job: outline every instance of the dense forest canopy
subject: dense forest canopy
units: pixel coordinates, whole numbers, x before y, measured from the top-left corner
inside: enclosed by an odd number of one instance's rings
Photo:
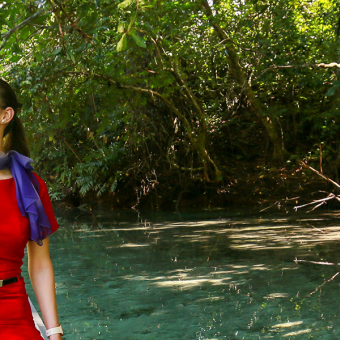
[[[203,193],[209,187],[223,194],[241,178],[253,173],[262,179],[264,169],[283,169],[296,166],[298,159],[308,159],[311,165],[319,162],[321,150],[324,167],[337,180],[340,164],[339,112],[340,78],[340,8],[336,0],[199,0],[193,1],[131,0],[33,0],[0,1],[0,40],[1,76],[14,86],[23,105],[21,116],[26,127],[37,169],[45,174],[53,189],[53,198],[77,195],[113,193],[117,196],[132,195],[137,203],[149,193],[165,204],[200,187]]]

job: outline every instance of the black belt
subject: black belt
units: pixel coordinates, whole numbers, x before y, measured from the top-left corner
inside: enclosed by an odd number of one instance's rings
[[[15,277],[3,280],[0,280],[0,287],[2,287],[2,286],[17,282],[18,282],[18,281],[21,277],[21,273],[20,275]]]

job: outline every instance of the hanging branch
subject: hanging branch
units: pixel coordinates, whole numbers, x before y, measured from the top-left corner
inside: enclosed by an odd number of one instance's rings
[[[30,22],[34,20],[41,15],[45,13],[46,12],[42,9],[37,12],[14,27],[2,35],[1,36],[2,40],[3,38],[3,42],[1,46],[0,47],[0,51],[2,50],[13,33],[17,32],[16,31],[30,23]]]

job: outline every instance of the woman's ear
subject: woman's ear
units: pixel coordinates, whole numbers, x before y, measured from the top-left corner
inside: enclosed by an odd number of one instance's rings
[[[8,124],[13,118],[15,114],[15,113],[12,107],[8,107],[2,111],[0,115],[0,124]]]

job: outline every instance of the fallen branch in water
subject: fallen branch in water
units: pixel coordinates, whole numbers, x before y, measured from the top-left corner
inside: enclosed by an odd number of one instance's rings
[[[303,205],[297,206],[294,207],[295,211],[297,211],[297,209],[310,205],[314,204],[318,204],[309,211],[311,211],[324,204],[329,200],[334,199],[332,198],[340,199],[335,194],[331,193],[325,198],[317,200],[313,200],[313,201]]]
[[[312,292],[307,296],[309,297],[313,294],[315,293],[323,286],[327,283],[333,280],[340,272],[338,272],[332,276],[329,280],[325,281],[324,282],[324,283],[319,286]]]

